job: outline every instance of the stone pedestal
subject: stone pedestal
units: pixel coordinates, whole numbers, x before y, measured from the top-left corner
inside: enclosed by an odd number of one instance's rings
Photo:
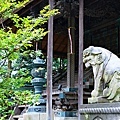
[[[47,117],[46,113],[41,113],[31,112],[29,113],[25,113],[23,116],[23,120],[46,120],[47,118]]]
[[[54,111],[54,120],[78,120],[77,113],[77,111]]]
[[[76,117],[54,117],[54,120],[78,120],[78,118]]]
[[[104,99],[101,95],[100,97],[94,97],[88,98],[88,103],[91,103],[89,104],[94,103],[109,103],[109,102],[105,97]]]
[[[91,104],[87,104],[81,105],[81,107],[79,111],[81,115],[81,120],[120,120],[120,102],[115,102],[117,103],[105,103]]]

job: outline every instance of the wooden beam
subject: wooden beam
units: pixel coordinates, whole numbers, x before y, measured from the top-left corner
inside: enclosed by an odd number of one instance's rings
[[[83,31],[84,33],[83,28],[83,8],[84,0],[79,0],[79,58],[78,73],[78,110],[79,111],[80,108],[83,103]],[[80,118],[80,113],[78,111],[78,119],[78,120],[82,120]]]
[[[51,16],[48,22],[48,31],[49,31],[48,35],[48,39],[47,54],[47,120],[52,120],[52,116],[53,118],[52,113],[52,69],[53,55],[53,16]],[[53,0],[49,0],[50,8],[51,9],[53,9]]]

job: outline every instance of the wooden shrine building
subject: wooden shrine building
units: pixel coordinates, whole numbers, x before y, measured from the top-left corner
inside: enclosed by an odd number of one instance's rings
[[[17,13],[21,16],[26,16],[31,14],[32,12],[36,18],[42,8],[47,5],[50,4],[51,8],[55,8],[59,9],[60,12],[61,13],[53,17],[51,17],[47,24],[44,25],[45,28],[50,31],[39,43],[39,48],[46,57],[47,55],[47,67],[48,73],[49,73],[47,77],[48,79],[47,98],[50,106],[48,106],[48,115],[50,115],[51,111],[52,95],[52,91],[56,90],[55,86],[62,84],[63,87],[72,88],[78,88],[78,108],[79,110],[81,104],[86,103],[87,103],[87,99],[90,95],[90,93],[93,88],[92,74],[91,69],[89,70],[85,70],[82,61],[82,51],[90,45],[103,47],[111,51],[117,55],[119,56],[120,54],[120,1],[118,0],[48,0],[30,0],[30,1],[25,7],[18,10]],[[58,78],[55,82],[55,79],[52,79],[52,58],[58,58],[62,59],[66,59],[68,60],[68,64],[67,68],[66,73],[63,78]],[[6,26],[9,25],[13,26],[12,25],[11,21],[7,20],[3,22]],[[80,120],[80,116],[78,116],[78,119]],[[13,27],[14,31],[15,31],[14,25]]]

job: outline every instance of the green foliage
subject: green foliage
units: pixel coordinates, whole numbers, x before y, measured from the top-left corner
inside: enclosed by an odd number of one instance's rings
[[[38,18],[33,18],[29,16],[22,18],[16,14],[13,14],[9,15],[9,17],[12,21],[13,19],[14,25],[15,25],[17,29],[16,33],[14,33],[12,32],[12,28],[8,27],[5,29],[4,27],[0,29],[0,59],[9,58],[11,60],[15,59],[19,57],[19,52],[22,51],[23,51],[29,47],[31,47],[32,46],[31,41],[34,40],[39,40],[43,39],[43,37],[49,32],[44,29],[46,28],[43,28],[40,26],[47,22],[48,18],[52,15],[57,13],[57,10],[51,10],[50,11],[49,6],[47,6],[43,8],[45,9],[41,11],[40,10],[40,14]]]
[[[37,41],[42,40],[44,36],[49,32],[42,28],[43,27],[41,26],[47,22],[50,16],[58,14],[58,10],[50,10],[49,6],[44,7],[44,9],[40,11],[39,17],[35,18],[31,16],[24,17],[20,17],[17,13],[16,15],[16,9],[18,9],[21,7],[25,7],[25,3],[26,5],[29,0],[24,0],[21,2],[17,0],[0,0],[0,18],[2,26],[2,28],[0,28],[0,120],[4,120],[14,111],[11,111],[11,107],[15,105],[16,104],[31,104],[32,102],[32,98],[34,97],[31,91],[20,91],[19,88],[23,86],[26,82],[30,82],[31,78],[30,73],[30,66],[31,61],[29,61],[31,55],[33,57],[37,55],[38,56],[42,54],[39,50],[36,54],[33,50],[29,50],[29,49],[32,45],[32,40]],[[13,33],[13,28],[9,26],[4,26],[4,20],[9,19],[7,18],[11,19],[16,29],[16,33]],[[15,72],[17,73],[13,75],[14,71]]]
[[[21,2],[17,0],[0,0],[0,16],[2,19],[5,18],[9,18],[9,17],[14,11],[15,10],[18,8],[23,7],[25,7],[25,5],[28,1],[29,3],[29,0],[24,0]]]
[[[55,58],[53,60],[53,70],[58,72],[60,70],[66,68],[67,64],[67,59]]]
[[[11,97],[14,101],[16,104],[22,104],[20,105],[25,104],[23,105],[29,104],[30,105],[34,103],[32,102],[36,102],[38,98],[39,97],[41,96],[39,95],[35,95],[30,93],[32,92],[27,90],[26,91],[22,91],[22,92],[17,90],[17,91],[14,92],[14,97]],[[23,97],[18,97],[21,96]]]

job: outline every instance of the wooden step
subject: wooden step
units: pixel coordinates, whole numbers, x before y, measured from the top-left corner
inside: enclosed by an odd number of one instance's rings
[[[11,115],[9,119],[10,120],[22,120],[23,116],[23,113],[26,113],[26,111],[30,105],[18,105],[20,106],[16,106],[14,109],[14,115]]]
[[[23,115],[15,115],[14,114],[13,119],[16,119],[23,118]]]
[[[19,118],[18,120],[23,120],[23,118]]]
[[[22,108],[27,108],[31,106],[29,105],[20,105],[17,107],[21,109]]]

